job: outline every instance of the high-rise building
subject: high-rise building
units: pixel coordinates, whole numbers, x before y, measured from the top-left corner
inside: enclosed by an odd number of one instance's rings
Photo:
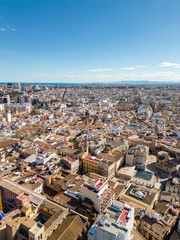
[[[107,179],[96,179],[95,182],[92,178],[92,180],[86,181],[82,186],[80,192],[81,199],[83,202],[85,198],[87,198],[91,200],[93,202],[95,210],[98,212],[101,212],[110,204],[111,200],[111,188],[109,184]]]
[[[18,88],[20,92],[21,90],[21,82],[18,82]]]

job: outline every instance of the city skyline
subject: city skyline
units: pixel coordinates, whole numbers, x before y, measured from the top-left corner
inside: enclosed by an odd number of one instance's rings
[[[179,56],[180,48],[179,44],[180,36],[179,28],[180,24],[179,8],[180,4],[178,0],[168,1],[144,1],[140,0],[112,1],[107,0],[89,1],[84,1],[80,0],[76,1],[69,0],[53,1],[22,1],[18,0],[12,1],[2,1],[0,11],[0,69],[1,75],[0,82],[51,82],[76,83],[134,81],[180,82],[180,60]]]

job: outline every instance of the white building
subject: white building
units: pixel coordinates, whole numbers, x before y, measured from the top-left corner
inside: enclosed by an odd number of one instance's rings
[[[0,105],[0,111],[4,110],[5,109],[5,105],[6,104],[2,103]]]
[[[111,205],[105,213],[101,214],[94,224],[93,224],[88,233],[88,240],[128,240],[133,239],[133,233],[132,235],[134,216],[134,208],[128,205],[122,203],[118,201],[113,201]]]
[[[53,158],[57,158],[57,157],[56,153],[52,153],[48,152],[47,153],[39,154],[37,154],[36,159],[36,164],[38,165],[43,164],[44,165]]]
[[[10,123],[12,120],[11,112],[8,112],[6,116],[7,123],[8,121]]]
[[[109,184],[108,185],[108,180],[96,179],[98,180],[92,181],[94,180],[90,180],[84,183],[81,188],[80,193],[81,199],[82,201],[86,198],[90,199],[94,204],[94,207],[97,212],[101,212],[110,204],[111,200],[111,188]]]

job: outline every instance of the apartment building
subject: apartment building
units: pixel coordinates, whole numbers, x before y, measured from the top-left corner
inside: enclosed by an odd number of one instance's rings
[[[87,198],[91,200],[93,202],[95,210],[100,213],[101,212],[110,204],[112,196],[111,189],[110,185],[108,184],[108,180],[104,179],[95,179],[97,180],[92,179],[88,179],[81,187],[80,192],[81,199],[83,202],[85,198]]]
[[[114,177],[115,173],[115,162],[109,161],[104,160],[106,159],[100,159],[90,155],[91,154],[87,154],[87,155],[83,157],[83,172],[86,173],[93,172],[99,174],[108,178],[110,178]]]
[[[113,201],[109,207],[108,207],[107,211],[101,214],[94,224],[93,224],[88,233],[88,240],[116,240],[114,239],[128,240],[133,239],[133,233],[132,235],[134,216],[134,208],[126,204],[117,201]]]
[[[69,169],[74,173],[77,173],[79,170],[79,159],[77,159],[69,157],[65,157],[61,159],[60,162],[62,165],[63,167],[63,165]]]
[[[156,206],[155,210],[150,209],[146,209],[146,210],[141,212],[139,231],[146,239],[158,240],[162,240],[166,238],[175,224],[178,217],[178,211],[175,209],[170,210],[166,205],[160,202]]]
[[[68,214],[68,209],[60,206],[53,202],[46,199],[46,197],[22,186],[7,179],[0,180],[0,187],[2,194],[2,202],[7,204],[13,209],[8,213],[7,213],[4,219],[6,223],[7,240],[15,240],[13,239],[22,240],[44,240],[48,239],[51,235],[63,221]]]

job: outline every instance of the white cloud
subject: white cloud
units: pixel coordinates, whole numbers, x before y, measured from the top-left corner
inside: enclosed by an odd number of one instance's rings
[[[87,70],[87,72],[98,72],[111,71],[113,69],[91,69]]]
[[[1,54],[10,55],[16,55],[16,51],[8,49],[0,48],[0,56]]]
[[[159,65],[157,66],[164,67],[169,67],[180,68],[180,64],[176,63],[166,62],[164,62]]]
[[[14,28],[7,26],[9,27],[2,27],[1,26],[0,31],[11,31],[15,32],[16,30],[16,28]]]
[[[146,68],[148,66],[143,65],[140,65],[136,66],[136,68]]]
[[[150,72],[144,71],[140,73],[128,73],[108,74],[98,74],[100,73],[94,74],[87,74],[89,73],[83,74],[63,74],[65,75],[57,74],[41,74],[33,77],[40,81],[49,82],[47,81],[54,82],[65,82],[70,83],[77,82],[81,83],[96,82],[108,82],[129,81],[139,81],[143,80],[161,82],[179,82],[180,84],[180,73],[174,73],[173,71],[161,72],[163,71],[157,72]]]
[[[123,70],[134,70],[136,68],[134,67],[126,67],[122,68],[119,69]]]

